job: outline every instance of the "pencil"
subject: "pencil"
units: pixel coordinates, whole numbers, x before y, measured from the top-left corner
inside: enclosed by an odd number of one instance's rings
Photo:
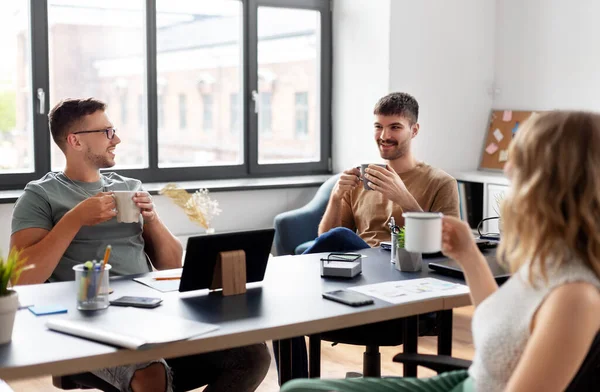
[[[180,277],[155,277],[154,280],[158,281],[175,280],[179,280],[182,278]]]
[[[109,243],[106,248],[104,256],[104,259],[102,263],[102,266],[99,272],[100,276],[99,275],[98,285],[96,289],[95,295],[98,296],[99,293],[102,286],[102,284],[104,273],[105,267],[108,261],[111,251],[112,247]]]
[[[112,247],[111,245],[108,245],[106,248],[103,262],[102,266],[102,270],[104,270],[104,268],[106,265],[110,256],[111,251]]]

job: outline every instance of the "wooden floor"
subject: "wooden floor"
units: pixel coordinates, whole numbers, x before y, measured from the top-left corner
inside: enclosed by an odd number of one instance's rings
[[[362,371],[362,355],[365,347],[345,345],[340,344],[332,347],[330,343],[322,342],[322,378],[343,378],[348,371]],[[473,347],[471,333],[471,319],[473,310],[472,306],[454,310],[453,343],[453,356],[466,359],[473,359]],[[61,391],[52,386],[51,377],[43,377],[39,378],[8,383],[16,392]],[[392,362],[392,357],[397,353],[402,351],[402,347],[381,347],[382,375],[402,375],[402,365]],[[272,359],[271,368],[267,376],[257,391],[262,392],[278,392],[277,374],[274,361]],[[433,337],[421,337],[419,341],[419,352],[426,353],[435,353],[437,349],[437,339]],[[419,368],[418,377],[427,377],[435,373],[423,368]]]

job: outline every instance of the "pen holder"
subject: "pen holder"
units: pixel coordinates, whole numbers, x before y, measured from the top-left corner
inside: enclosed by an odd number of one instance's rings
[[[86,269],[83,264],[78,264],[73,267],[75,274],[75,282],[77,289],[77,308],[80,310],[93,310],[106,309],[109,305],[109,272],[111,265],[107,264],[103,270],[101,266],[98,268]]]
[[[403,248],[397,248],[395,255],[395,268],[400,271],[405,272],[419,272],[422,268],[422,253],[417,253],[409,252]]]

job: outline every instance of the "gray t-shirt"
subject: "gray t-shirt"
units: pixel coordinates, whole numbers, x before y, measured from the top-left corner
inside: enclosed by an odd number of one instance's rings
[[[61,172],[57,173],[50,172],[40,179],[27,184],[23,194],[15,203],[12,220],[12,234],[24,229],[33,228],[41,228],[50,231],[68,211],[87,198],[103,191],[129,190],[133,191],[142,190],[141,181],[110,173],[102,174],[100,181],[92,183],[72,181]],[[74,280],[73,266],[92,259],[102,260],[107,245],[111,244],[112,248],[109,262],[112,275],[124,275],[148,272],[151,268],[144,252],[144,241],[142,236],[143,222],[140,215],[140,223],[118,223],[116,218],[93,226],[83,226],[79,231],[67,249],[50,277],[50,281]]]

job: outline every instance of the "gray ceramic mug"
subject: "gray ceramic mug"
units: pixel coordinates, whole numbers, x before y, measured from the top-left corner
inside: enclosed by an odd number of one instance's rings
[[[365,170],[370,164],[366,163],[368,164],[361,164],[360,168],[361,176],[361,177],[363,181],[364,189],[367,190],[371,190],[373,189],[369,187],[368,184],[369,181],[365,178],[364,173],[365,175]],[[370,165],[374,165],[382,167],[382,168],[386,168],[386,164],[379,164],[373,163]]]

